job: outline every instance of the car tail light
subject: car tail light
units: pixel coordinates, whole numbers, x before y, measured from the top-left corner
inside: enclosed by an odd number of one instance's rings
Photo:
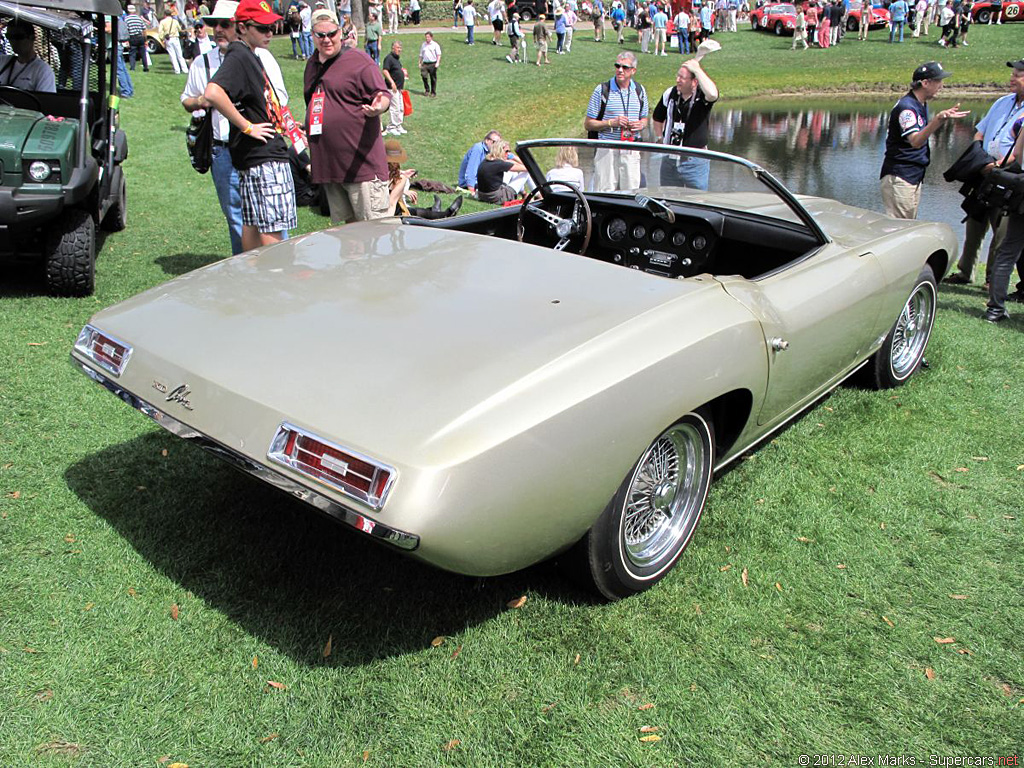
[[[268,452],[268,458],[369,505],[375,509],[381,508],[397,473],[393,468],[346,448],[331,443],[311,433],[284,422],[278,429]]]
[[[115,376],[119,376],[124,371],[132,352],[132,347],[90,325],[85,325],[81,331],[75,344],[75,349],[89,359]]]

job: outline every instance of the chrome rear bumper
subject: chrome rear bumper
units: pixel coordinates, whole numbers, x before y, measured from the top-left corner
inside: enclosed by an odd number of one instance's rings
[[[415,550],[419,544],[419,536],[390,527],[346,507],[247,457],[186,425],[121,387],[114,381],[72,356],[72,362],[93,380],[176,436],[193,443],[226,461],[233,466],[297,498],[339,521],[346,524],[375,539],[386,542],[406,551]]]

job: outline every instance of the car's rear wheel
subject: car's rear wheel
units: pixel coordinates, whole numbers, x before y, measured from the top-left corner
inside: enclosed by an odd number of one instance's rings
[[[125,230],[127,223],[126,194],[126,182],[122,172],[120,179],[118,191],[101,224],[102,228],[107,231],[114,232]]]
[[[859,26],[859,22],[856,18],[850,17],[847,21],[846,25],[847,31],[852,32],[858,31]]]
[[[715,445],[713,424],[705,413],[698,411],[689,414],[658,436],[640,457],[605,510],[578,546],[590,581],[606,599],[617,600],[646,590],[666,575],[679,558],[692,538],[706,503],[714,469]]]
[[[46,281],[48,289],[54,296],[86,296],[92,294],[94,287],[96,243],[95,223],[89,212],[74,208],[66,210],[61,218],[56,221],[46,240]]]
[[[532,10],[528,8],[524,8],[520,13],[521,19],[524,22],[528,22],[533,19],[534,15]]]
[[[758,30],[759,26],[759,24],[758,17],[754,16],[751,16],[751,24],[752,28],[754,31]]]
[[[781,21],[777,21],[774,26],[774,31],[777,36],[782,36],[784,33],[784,25]]]
[[[984,9],[979,11],[976,19],[978,24],[987,24],[991,17],[991,11],[988,9]]]
[[[163,52],[163,49],[157,41],[153,38],[147,36],[146,43],[146,47],[148,51],[151,55],[155,55]]]
[[[921,366],[934,324],[937,300],[937,282],[931,267],[926,265],[921,271],[913,289],[899,316],[887,335],[881,347],[868,362],[872,386],[881,389],[899,386],[909,379]]]

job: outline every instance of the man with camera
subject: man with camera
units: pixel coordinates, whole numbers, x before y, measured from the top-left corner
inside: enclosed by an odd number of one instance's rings
[[[630,142],[638,140],[648,121],[648,100],[644,87],[632,81],[638,61],[632,52],[624,51],[616,58],[614,78],[595,87],[590,99],[584,122],[584,129],[600,139]],[[594,161],[594,191],[638,190],[641,180],[639,151],[626,149],[602,148],[596,149]]]
[[[698,60],[694,58],[686,61],[678,70],[675,85],[666,90],[653,111],[653,126],[656,140],[669,145],[706,149],[708,141],[708,123],[711,110],[719,98],[719,92],[715,83],[702,68]],[[660,183],[664,186],[682,186],[706,190],[709,182],[710,161],[701,158],[668,156],[663,160]]]

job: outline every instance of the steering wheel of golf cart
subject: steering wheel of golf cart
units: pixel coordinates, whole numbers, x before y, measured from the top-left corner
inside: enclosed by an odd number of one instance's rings
[[[588,202],[577,186],[564,181],[549,181],[541,184],[529,193],[521,205],[517,222],[517,237],[520,242],[524,241],[525,229],[525,220],[528,214],[536,217],[546,222],[551,232],[558,238],[557,243],[553,246],[555,250],[565,250],[574,239],[580,240],[573,248],[576,253],[584,254],[591,238],[593,218]],[[543,200],[537,200],[545,190],[550,191],[555,185],[567,188],[576,198],[571,215],[566,218],[544,209]]]
[[[42,112],[42,105],[36,95],[31,92],[12,86],[4,85],[0,87],[0,102],[16,108],[27,108],[20,105],[26,102],[30,104],[29,108]]]

